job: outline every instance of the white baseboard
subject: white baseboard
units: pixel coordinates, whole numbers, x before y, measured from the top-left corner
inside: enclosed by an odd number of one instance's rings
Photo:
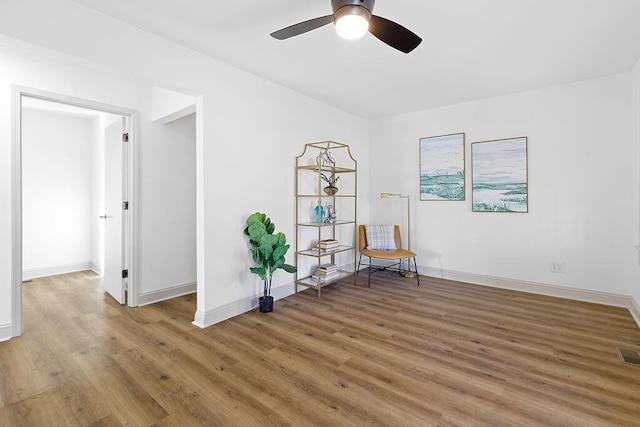
[[[474,284],[538,294],[607,305],[628,308],[630,307],[630,296],[626,295],[614,294],[538,283],[470,273],[439,269],[430,267],[418,266],[421,275],[429,276]]]
[[[262,294],[251,296],[232,302],[205,312],[196,312],[193,324],[201,328],[205,328],[254,309],[258,307],[258,299]],[[295,290],[294,283],[292,282],[272,289],[272,295],[275,301],[281,299],[293,294]]]
[[[5,341],[6,341],[12,338],[12,326],[9,322],[9,324],[4,324],[0,325],[0,342]]]
[[[76,263],[32,269],[23,270],[22,277],[23,275],[23,281],[37,278],[70,273],[88,270],[92,270],[93,266],[91,261],[86,261],[84,262]]]
[[[143,293],[138,296],[138,306],[142,306],[151,304],[188,294],[195,293],[197,290],[196,282],[192,282],[184,284],[149,292]]]
[[[640,303],[637,302],[632,296],[630,299],[629,310],[632,316],[636,322],[639,327],[640,327]]]
[[[92,262],[92,264],[90,270],[91,270],[102,277],[104,273],[101,265],[97,264],[99,263]]]
[[[417,266],[421,275],[463,282],[473,284],[538,294],[607,305],[628,308],[640,327],[640,305],[636,302],[630,296],[578,289],[505,278],[419,266]],[[204,328],[256,308],[258,304],[258,298],[262,295],[255,295],[216,308],[205,312],[196,312],[193,324],[199,327]],[[275,300],[294,294],[294,284],[290,283],[273,289],[272,293]]]

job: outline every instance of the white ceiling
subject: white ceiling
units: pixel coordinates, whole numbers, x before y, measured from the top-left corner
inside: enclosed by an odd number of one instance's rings
[[[98,2],[94,0],[72,0],[157,35],[231,64],[364,118],[372,119],[623,72],[630,71],[640,56],[640,0],[377,0],[374,13],[404,25],[422,37],[423,43],[409,55],[396,51],[369,34],[360,40],[350,41],[339,39],[332,24],[284,41],[275,40],[269,36],[271,32],[295,23],[331,13],[330,0],[255,0],[233,1],[205,0],[112,0]]]

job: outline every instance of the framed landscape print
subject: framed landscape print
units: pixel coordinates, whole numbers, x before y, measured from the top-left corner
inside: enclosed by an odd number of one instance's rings
[[[517,212],[524,213],[528,212],[528,176],[527,153],[527,136],[507,139],[471,143],[472,182],[472,212]]]
[[[465,148],[465,133],[420,138],[420,200],[427,201],[441,200],[458,201],[465,199],[465,162],[464,158]]]

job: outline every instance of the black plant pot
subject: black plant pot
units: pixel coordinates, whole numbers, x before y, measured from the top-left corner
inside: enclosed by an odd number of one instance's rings
[[[272,312],[273,310],[273,301],[274,301],[272,296],[268,296],[266,297],[260,297],[259,300],[259,308],[260,312],[265,313]]]

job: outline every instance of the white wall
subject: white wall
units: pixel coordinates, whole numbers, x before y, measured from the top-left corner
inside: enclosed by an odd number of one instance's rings
[[[435,275],[463,277],[480,283],[503,284],[505,278],[526,285],[538,284],[627,296],[631,294],[633,270],[637,268],[637,256],[634,247],[638,242],[638,143],[632,139],[631,74],[623,74],[378,120],[372,123],[371,161],[372,220],[377,221],[393,221],[388,205],[374,197],[381,191],[405,192],[411,194],[415,209],[412,243],[424,272]],[[529,195],[529,213],[471,213],[471,167],[470,146],[471,142],[528,135]],[[419,202],[419,137],[466,132],[466,202]],[[566,274],[550,273],[549,260],[566,261]]]
[[[142,282],[140,292],[144,294],[159,289],[187,284],[196,282],[196,162],[195,113],[183,118],[164,125],[155,123],[151,125],[149,137],[153,142],[152,152],[162,152],[163,156],[149,155],[150,159],[145,161],[148,179],[144,196],[148,203],[160,207],[153,213],[154,221],[150,222],[145,220],[141,222],[141,230],[146,236],[155,233],[154,245],[146,247],[140,258],[155,261],[143,263],[141,274],[146,277],[153,276],[153,271],[157,269],[157,263],[166,263],[174,266],[174,270],[167,270],[162,277],[158,277],[154,283]],[[172,251],[166,250],[173,247]]]
[[[46,275],[85,269],[91,267],[91,183],[90,150],[92,144],[91,119],[29,109],[23,109],[22,121],[23,129],[23,269],[25,279]]]
[[[293,239],[294,206],[293,202],[294,160],[306,142],[330,139],[351,144],[353,154],[359,161],[360,217],[364,222],[368,217],[368,122],[267,81],[141,31],[69,1],[26,0],[5,5],[0,16],[0,31],[13,39],[1,38],[0,43],[11,46],[0,50],[0,99],[10,100],[10,84],[17,84],[130,108],[140,111],[140,288],[146,292],[174,270],[172,246],[159,250],[158,236],[163,233],[163,220],[157,215],[171,202],[173,194],[160,191],[156,174],[165,170],[154,165],[164,162],[163,142],[158,140],[157,130],[151,124],[151,87],[159,86],[198,96],[201,103],[196,120],[199,137],[197,170],[198,190],[198,303],[199,325],[205,325],[251,308],[261,286],[259,280],[248,272],[250,262],[243,230],[246,217],[257,210],[267,212],[283,232]],[[0,324],[10,321],[11,209],[10,157],[11,114],[10,103],[0,104],[0,164],[4,165],[0,177]],[[12,46],[19,45],[32,52],[32,43],[49,49],[39,48],[44,57],[39,59]],[[290,291],[292,276],[283,273],[276,276],[274,286],[283,285]],[[116,46],[125,46],[127,62],[123,62],[123,51]]]

